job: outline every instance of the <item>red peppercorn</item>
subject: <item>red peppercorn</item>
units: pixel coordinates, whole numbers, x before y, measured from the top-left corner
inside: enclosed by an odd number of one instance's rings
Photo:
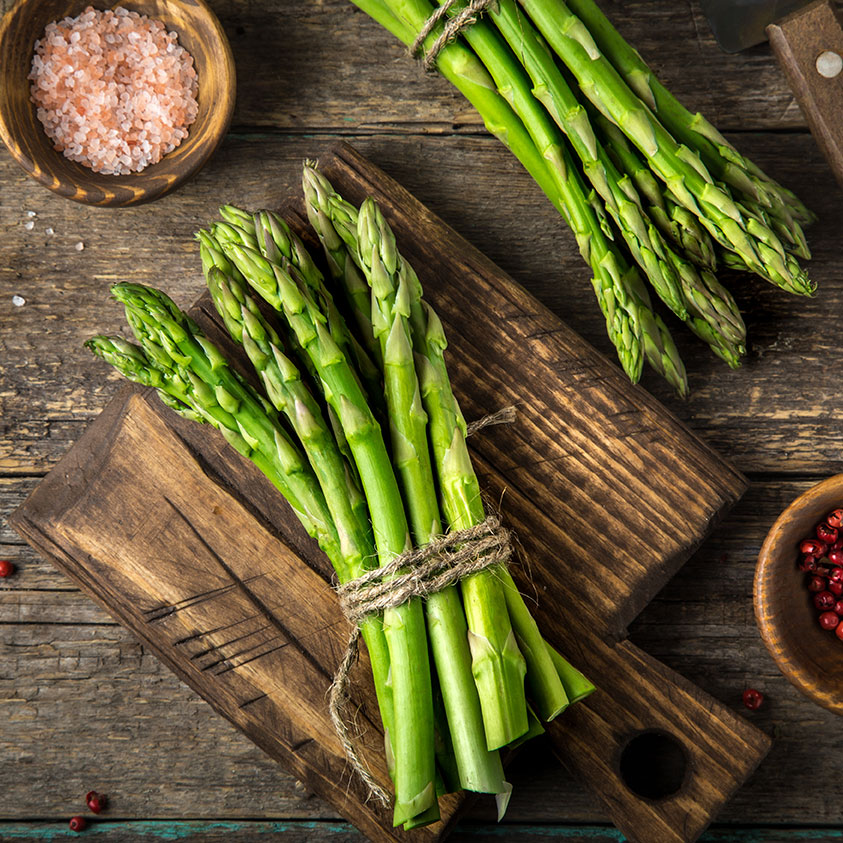
[[[812,573],[816,571],[818,567],[818,563],[817,558],[809,554],[802,556],[797,566],[799,570],[808,573]]]
[[[762,693],[755,689],[749,688],[744,691],[742,697],[743,703],[745,707],[751,710],[757,710],[762,705],[764,698]]]
[[[87,827],[87,823],[84,817],[80,816],[75,816],[70,819],[69,825],[70,829],[75,832],[79,832],[83,831]]]
[[[820,522],[816,528],[816,534],[818,539],[823,542],[830,545],[837,541],[839,534],[837,529],[824,522]]]
[[[820,592],[826,589],[827,583],[826,577],[818,576],[813,576],[808,579],[807,587],[809,591],[816,592]]]
[[[837,597],[843,596],[843,582],[829,582],[827,588]]]
[[[829,547],[829,552],[836,551],[843,549],[843,536],[838,535],[838,539]]]
[[[836,628],[840,621],[840,617],[833,611],[826,611],[819,615],[819,622],[821,627],[826,630],[831,630]]]
[[[836,550],[828,552],[828,561],[837,566],[843,566],[843,550]]]
[[[832,610],[836,602],[837,602],[834,594],[830,590],[825,590],[815,594],[813,600],[815,607],[821,611],[827,611]]]
[[[86,796],[86,802],[89,809],[98,815],[104,808],[106,803],[106,796],[95,791],[90,791]]]
[[[843,617],[843,600],[836,599],[834,605],[831,610],[837,614]]]
[[[0,578],[10,577],[15,571],[15,565],[11,561],[3,559],[5,560],[0,560]]]
[[[838,529],[843,527],[843,508],[837,509],[828,514],[826,521],[830,526]]]
[[[835,629],[835,633],[837,637],[843,640],[843,623],[840,623]]]
[[[827,574],[829,580],[833,582],[843,582],[843,567],[835,566]]]
[[[827,544],[816,539],[804,539],[799,545],[799,549],[802,554],[809,554],[817,557],[824,556],[827,550]]]

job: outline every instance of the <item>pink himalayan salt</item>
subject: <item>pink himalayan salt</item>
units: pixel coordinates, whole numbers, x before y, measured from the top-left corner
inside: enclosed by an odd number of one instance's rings
[[[48,24],[42,38],[36,42],[31,72],[31,94],[38,116],[56,149],[69,158],[104,174],[126,174],[139,171],[161,159],[180,144],[197,115],[198,80],[192,56],[177,43],[177,33],[167,32],[162,22],[120,7],[102,12],[89,7],[79,16]]]

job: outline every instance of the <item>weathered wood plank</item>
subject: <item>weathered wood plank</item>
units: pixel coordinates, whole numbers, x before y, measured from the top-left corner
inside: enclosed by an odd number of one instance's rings
[[[200,176],[176,194],[148,207],[112,212],[82,207],[53,196],[15,171],[9,156],[0,152],[0,181],[10,189],[9,201],[0,206],[0,462],[0,474],[45,472],[77,437],[115,389],[119,381],[82,348],[82,342],[95,330],[114,331],[122,325],[121,309],[107,301],[107,285],[121,279],[160,284],[184,304],[197,297],[203,282],[191,232],[210,218],[223,198],[250,206],[276,206],[296,188],[301,158],[325,151],[325,140],[232,136]],[[837,343],[834,315],[840,308],[841,289],[836,283],[836,223],[843,205],[837,189],[827,190],[828,177],[809,137],[753,136],[748,144],[763,163],[775,160],[822,216],[810,235],[816,258],[809,266],[821,289],[812,301],[790,296],[747,275],[722,275],[731,282],[747,319],[752,348],[744,368],[732,373],[680,325],[674,332],[690,372],[692,398],[685,404],[674,399],[655,375],[646,374],[643,382],[697,432],[745,471],[831,472],[843,470],[843,454],[838,447],[843,421],[832,412],[839,381],[834,365]],[[428,139],[376,136],[355,138],[361,150],[409,188],[470,241],[484,247],[485,252],[601,351],[613,353],[583,265],[567,229],[527,175],[495,140],[480,138]],[[26,208],[39,213],[33,233],[23,230]],[[26,306],[15,308],[9,300],[14,292],[27,298]],[[78,240],[87,243],[82,253],[72,248]],[[51,225],[56,235],[43,234]]]
[[[223,721],[117,626],[80,625],[81,595],[65,595],[80,600],[68,609],[55,600],[38,623],[0,625],[0,700],[5,719],[0,735],[0,764],[10,760],[17,772],[5,782],[4,816],[64,816],[76,795],[100,784],[120,796],[120,817],[183,816],[187,805],[195,817],[242,817],[242,794],[248,791],[250,814],[264,816],[327,817],[335,814],[317,799],[306,800],[296,792],[294,782]],[[810,484],[806,481],[756,482],[719,529],[642,614],[630,631],[634,642],[740,713],[745,713],[739,697],[746,686],[758,687],[768,696],[763,710],[749,716],[776,739],[770,757],[723,811],[721,821],[843,824],[843,808],[838,800],[817,795],[814,781],[832,779],[843,742],[835,716],[810,703],[780,676],[756,632],[751,607],[751,588],[755,557],[767,528],[785,505]],[[516,788],[509,816],[512,821],[601,821],[606,817],[593,798],[556,763],[545,746],[535,745],[515,760],[511,776]],[[0,593],[0,605],[27,587],[28,567]],[[492,819],[488,809],[481,806],[471,814]],[[55,571],[53,583],[62,588],[67,581]],[[816,753],[816,735],[822,735],[823,753]]]
[[[347,823],[331,821],[261,821],[251,820],[229,821],[113,821],[100,817],[88,833],[95,831],[97,839],[106,843],[154,843],[158,841],[188,840],[192,843],[250,843],[254,840],[283,838],[286,843],[314,843],[319,840],[334,843],[361,843],[365,838]],[[450,839],[456,843],[468,843],[472,841],[505,841],[509,843],[529,843],[536,840],[548,840],[569,843],[623,843],[623,838],[617,830],[603,826],[531,825],[505,825],[481,824],[465,821],[460,823]],[[843,837],[843,832],[831,829],[813,828],[783,829],[768,826],[751,828],[714,827],[700,838],[700,843],[822,843],[838,843]],[[0,823],[0,832],[5,843],[51,843],[69,838],[71,834],[64,823]]]
[[[325,130],[421,131],[434,133],[475,132],[483,128],[478,116],[454,89],[440,77],[425,75],[406,55],[405,47],[347,0],[321,0],[317,3],[296,4],[288,0],[211,0],[231,41],[238,72],[237,106],[233,125],[264,126],[292,131]],[[716,44],[696,1],[684,3],[676,0],[606,0],[602,4],[620,31],[640,50],[669,88],[693,110],[701,110],[722,129],[787,129],[806,125],[768,46],[760,46],[738,56],[725,55]],[[0,11],[10,7],[12,0],[0,0]]]
[[[68,457],[15,515],[14,524],[35,546],[52,557],[122,624],[129,626],[162,661],[256,743],[334,805],[372,838],[383,841],[404,839],[402,830],[394,830],[384,808],[366,801],[359,781],[354,779],[330,721],[324,700],[348,633],[330,586],[317,570],[300,560],[296,542],[302,538],[275,518],[271,526],[254,516],[255,504],[268,490],[247,491],[263,479],[255,467],[235,493],[236,469],[212,482],[206,475],[215,448],[228,449],[222,440],[209,442],[200,459],[159,419],[160,403],[127,391],[125,402],[113,401]],[[365,657],[361,659],[362,678],[355,684],[350,705],[357,713],[361,734],[356,745],[364,763],[383,788],[389,779],[376,720],[377,707]],[[446,833],[464,799],[448,795],[440,800],[442,821],[423,830],[422,839],[433,840]],[[39,507],[54,508],[47,530],[29,527],[44,523],[38,514]],[[52,494],[46,488],[61,477]]]

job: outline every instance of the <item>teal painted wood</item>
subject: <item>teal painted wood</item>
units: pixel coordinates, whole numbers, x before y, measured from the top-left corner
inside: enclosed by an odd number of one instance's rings
[[[102,843],[157,843],[164,840],[173,843],[249,843],[254,840],[276,839],[291,843],[363,843],[366,838],[347,823],[334,821],[187,820],[111,821],[93,818],[81,837],[64,823],[22,822],[0,822],[0,842],[5,843],[51,843],[57,840],[94,838]],[[456,843],[476,843],[482,841],[513,843],[530,843],[534,841],[556,841],[560,843],[624,843],[623,834],[608,826],[535,825],[471,823],[460,823],[450,839]],[[712,828],[700,838],[699,843],[843,843],[843,829],[793,828],[770,827],[742,828],[723,826]]]

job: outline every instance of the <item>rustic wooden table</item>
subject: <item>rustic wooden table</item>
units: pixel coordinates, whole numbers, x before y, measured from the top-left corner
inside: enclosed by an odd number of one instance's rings
[[[115,392],[119,383],[81,347],[91,332],[118,330],[123,315],[106,297],[110,282],[130,280],[163,285],[181,303],[191,303],[203,286],[192,234],[224,199],[249,207],[276,206],[294,188],[302,158],[317,156],[337,137],[345,138],[401,182],[600,349],[612,354],[584,266],[562,221],[506,149],[487,135],[474,112],[442,79],[426,76],[407,59],[401,46],[345,0],[212,0],[233,44],[240,82],[233,129],[205,171],[175,194],[146,207],[119,211],[82,207],[53,195],[23,174],[3,149],[0,154],[0,503],[4,516],[18,506]],[[703,839],[767,843],[843,840],[843,803],[838,797],[840,721],[801,696],[781,677],[762,645],[753,621],[750,584],[758,548],[773,518],[794,496],[818,480],[843,469],[837,409],[841,287],[839,279],[841,197],[766,46],[732,57],[719,52],[695,1],[632,0],[607,4],[617,24],[688,106],[700,109],[770,172],[798,191],[821,216],[810,235],[819,294],[812,301],[791,297],[746,275],[728,278],[745,315],[752,344],[744,368],[732,373],[682,330],[676,332],[690,374],[691,400],[678,402],[653,375],[643,384],[752,480],[744,501],[631,627],[632,640],[738,711],[745,686],[763,689],[767,703],[751,718],[776,739],[769,757]],[[348,841],[363,839],[196,697],[121,628],[10,532],[4,518],[0,520],[0,558],[11,558],[20,571],[0,586],[0,840],[52,840],[67,834],[67,818],[82,810],[82,794],[93,787],[108,792],[112,805],[95,830],[99,840],[232,840]],[[505,826],[494,825],[488,808],[473,810],[453,839],[619,841],[598,803],[537,744],[515,760],[512,776],[516,789]]]

